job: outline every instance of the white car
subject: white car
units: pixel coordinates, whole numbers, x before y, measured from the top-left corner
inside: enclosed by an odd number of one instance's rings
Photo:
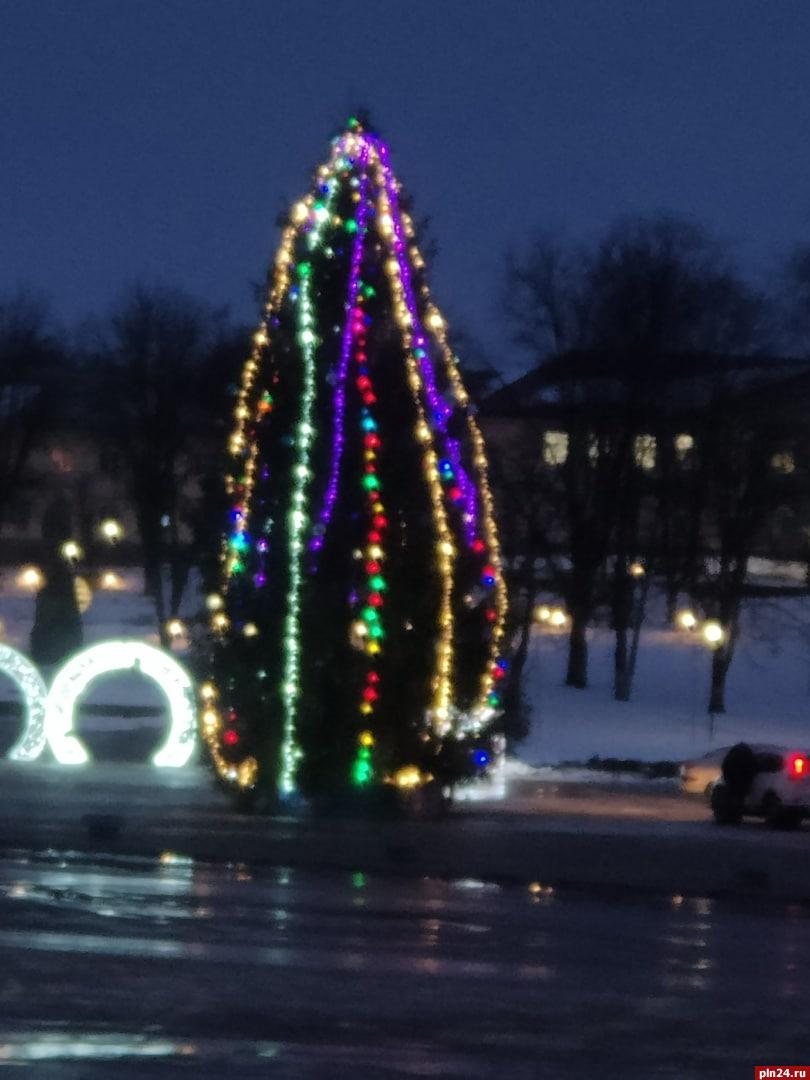
[[[715,783],[722,776],[722,763],[731,746],[726,746],[708,752],[703,756],[683,761],[679,768],[680,787],[684,793],[705,795],[708,801]]]
[[[681,763],[679,769],[680,788],[684,793],[704,795],[709,802],[715,783],[721,778],[723,762],[731,747],[727,745],[711,750],[699,757],[686,760]],[[755,752],[782,752],[782,748],[769,744],[749,744]]]
[[[722,763],[722,775],[714,784],[711,793],[711,807],[715,821],[721,825],[737,824],[746,816],[762,817],[771,827],[794,828],[806,817],[810,817],[810,755],[805,751],[752,745],[741,743],[729,749]]]

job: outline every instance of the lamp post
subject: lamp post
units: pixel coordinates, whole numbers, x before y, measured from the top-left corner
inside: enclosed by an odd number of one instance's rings
[[[691,631],[695,629],[697,625],[697,618],[691,610],[686,609],[678,613],[677,620],[679,626],[686,630]]]
[[[716,715],[724,710],[722,704],[720,676],[719,666],[722,661],[722,651],[727,639],[727,633],[722,623],[715,619],[709,619],[701,622],[692,610],[684,609],[677,614],[676,621],[680,628],[695,636],[694,640],[700,641],[709,648],[712,654],[709,712],[709,733],[713,737]],[[693,712],[697,711],[697,673],[695,673],[695,699],[693,703]],[[697,650],[694,655],[697,659]]]
[[[718,704],[719,684],[718,680],[719,676],[718,665],[720,661],[720,652],[726,640],[726,633],[722,625],[716,620],[707,620],[704,624],[702,630],[703,639],[712,651],[711,681],[709,707],[709,736],[713,737],[717,712],[722,711]]]
[[[100,523],[99,530],[102,537],[112,545],[118,542],[122,536],[122,529],[118,521],[111,518],[107,518]]]
[[[76,565],[83,556],[83,552],[79,544],[74,540],[66,540],[61,546],[60,552],[63,557],[74,570]]]
[[[698,704],[698,678],[699,674],[698,651],[695,647],[694,632],[698,624],[697,618],[691,609],[682,609],[676,613],[676,624],[682,630],[687,632],[687,636],[692,638],[689,649],[691,656],[690,666],[691,670],[691,688],[690,737],[694,741],[697,718]]]
[[[709,646],[714,649],[719,648],[723,643],[725,639],[725,632],[720,623],[715,620],[708,620],[703,626],[703,635],[704,639]]]
[[[44,583],[44,576],[41,570],[37,566],[30,565],[22,568],[18,575],[17,582],[27,589],[35,591],[42,587]]]

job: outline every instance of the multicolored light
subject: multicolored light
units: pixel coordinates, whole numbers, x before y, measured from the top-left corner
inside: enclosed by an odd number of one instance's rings
[[[313,192],[293,207],[279,247],[265,313],[243,373],[230,444],[232,467],[227,486],[233,501],[231,531],[224,546],[223,610],[214,613],[214,634],[224,643],[234,636],[261,638],[261,628],[240,614],[248,567],[252,568],[252,587],[284,604],[283,639],[266,645],[283,651],[279,692],[283,713],[277,781],[281,794],[293,792],[301,753],[297,728],[301,694],[301,599],[305,581],[316,576],[345,486],[357,484],[363,533],[356,554],[359,579],[346,606],[346,632],[358,658],[357,726],[351,778],[359,785],[377,779],[375,717],[396,688],[384,684],[381,663],[391,637],[400,631],[387,616],[389,546],[400,541],[391,531],[380,461],[387,448],[385,427],[378,409],[379,388],[371,356],[393,315],[415,420],[413,432],[431,510],[434,560],[440,582],[436,627],[427,644],[433,651],[430,698],[420,719],[426,736],[440,741],[482,731],[500,706],[497,686],[506,668],[500,657],[506,600],[483,443],[447,339],[444,321],[421,281],[422,263],[410,218],[403,209],[385,143],[355,120],[334,142],[330,161],[318,171]],[[291,436],[289,503],[281,533],[287,551],[283,581],[273,582],[267,571],[278,526],[256,506],[257,482],[271,483],[259,465],[259,432],[277,419],[286,381],[297,385],[298,418]],[[461,706],[456,693],[458,598],[470,583],[480,591],[487,646],[475,699]],[[231,717],[228,686],[215,686],[206,707],[205,734],[219,772],[238,786],[250,786],[256,780],[256,761],[250,754],[238,761],[238,717]],[[325,285],[314,269],[348,253],[341,321],[327,327],[324,321]],[[460,584],[460,555],[465,550],[464,567],[478,566],[474,580]],[[284,345],[284,363],[266,365],[276,340]],[[391,308],[384,317],[379,311],[380,271]],[[350,476],[347,461],[361,461],[361,471]],[[292,342],[289,326],[290,311],[296,314]]]

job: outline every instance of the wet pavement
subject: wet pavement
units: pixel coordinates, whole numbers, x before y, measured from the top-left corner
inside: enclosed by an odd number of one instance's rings
[[[750,1077],[755,1064],[801,1062],[809,1056],[805,1006],[810,990],[810,913],[805,905],[665,895],[647,896],[460,880],[404,879],[384,875],[205,863],[169,856],[159,859],[26,854],[0,861],[0,1065],[8,1074],[56,1080],[175,1076],[342,1080],[441,1076],[450,1080],[553,1080]]]
[[[52,850],[153,857],[169,852],[207,862],[242,862],[257,866],[288,866],[440,878],[474,877],[500,883],[599,886],[704,896],[743,895],[802,901],[810,896],[810,825],[791,833],[776,833],[753,821],[738,829],[717,828],[702,798],[682,795],[672,782],[572,784],[521,779],[509,782],[502,791],[460,802],[444,820],[392,820],[317,819],[300,812],[280,816],[238,815],[206,769],[163,770],[147,765],[97,763],[72,769],[53,765],[1,763],[0,768],[0,853]]]

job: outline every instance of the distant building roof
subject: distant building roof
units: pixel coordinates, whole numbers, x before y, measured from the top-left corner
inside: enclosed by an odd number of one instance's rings
[[[634,380],[644,395],[651,398],[661,394],[661,404],[674,411],[702,408],[714,399],[792,380],[805,381],[810,378],[810,361],[769,356],[736,356],[705,354],[659,354],[653,357],[612,352],[574,351],[556,357],[488,395],[480,403],[479,412],[484,416],[525,416],[544,411],[550,407],[604,405],[626,400],[628,380]]]

